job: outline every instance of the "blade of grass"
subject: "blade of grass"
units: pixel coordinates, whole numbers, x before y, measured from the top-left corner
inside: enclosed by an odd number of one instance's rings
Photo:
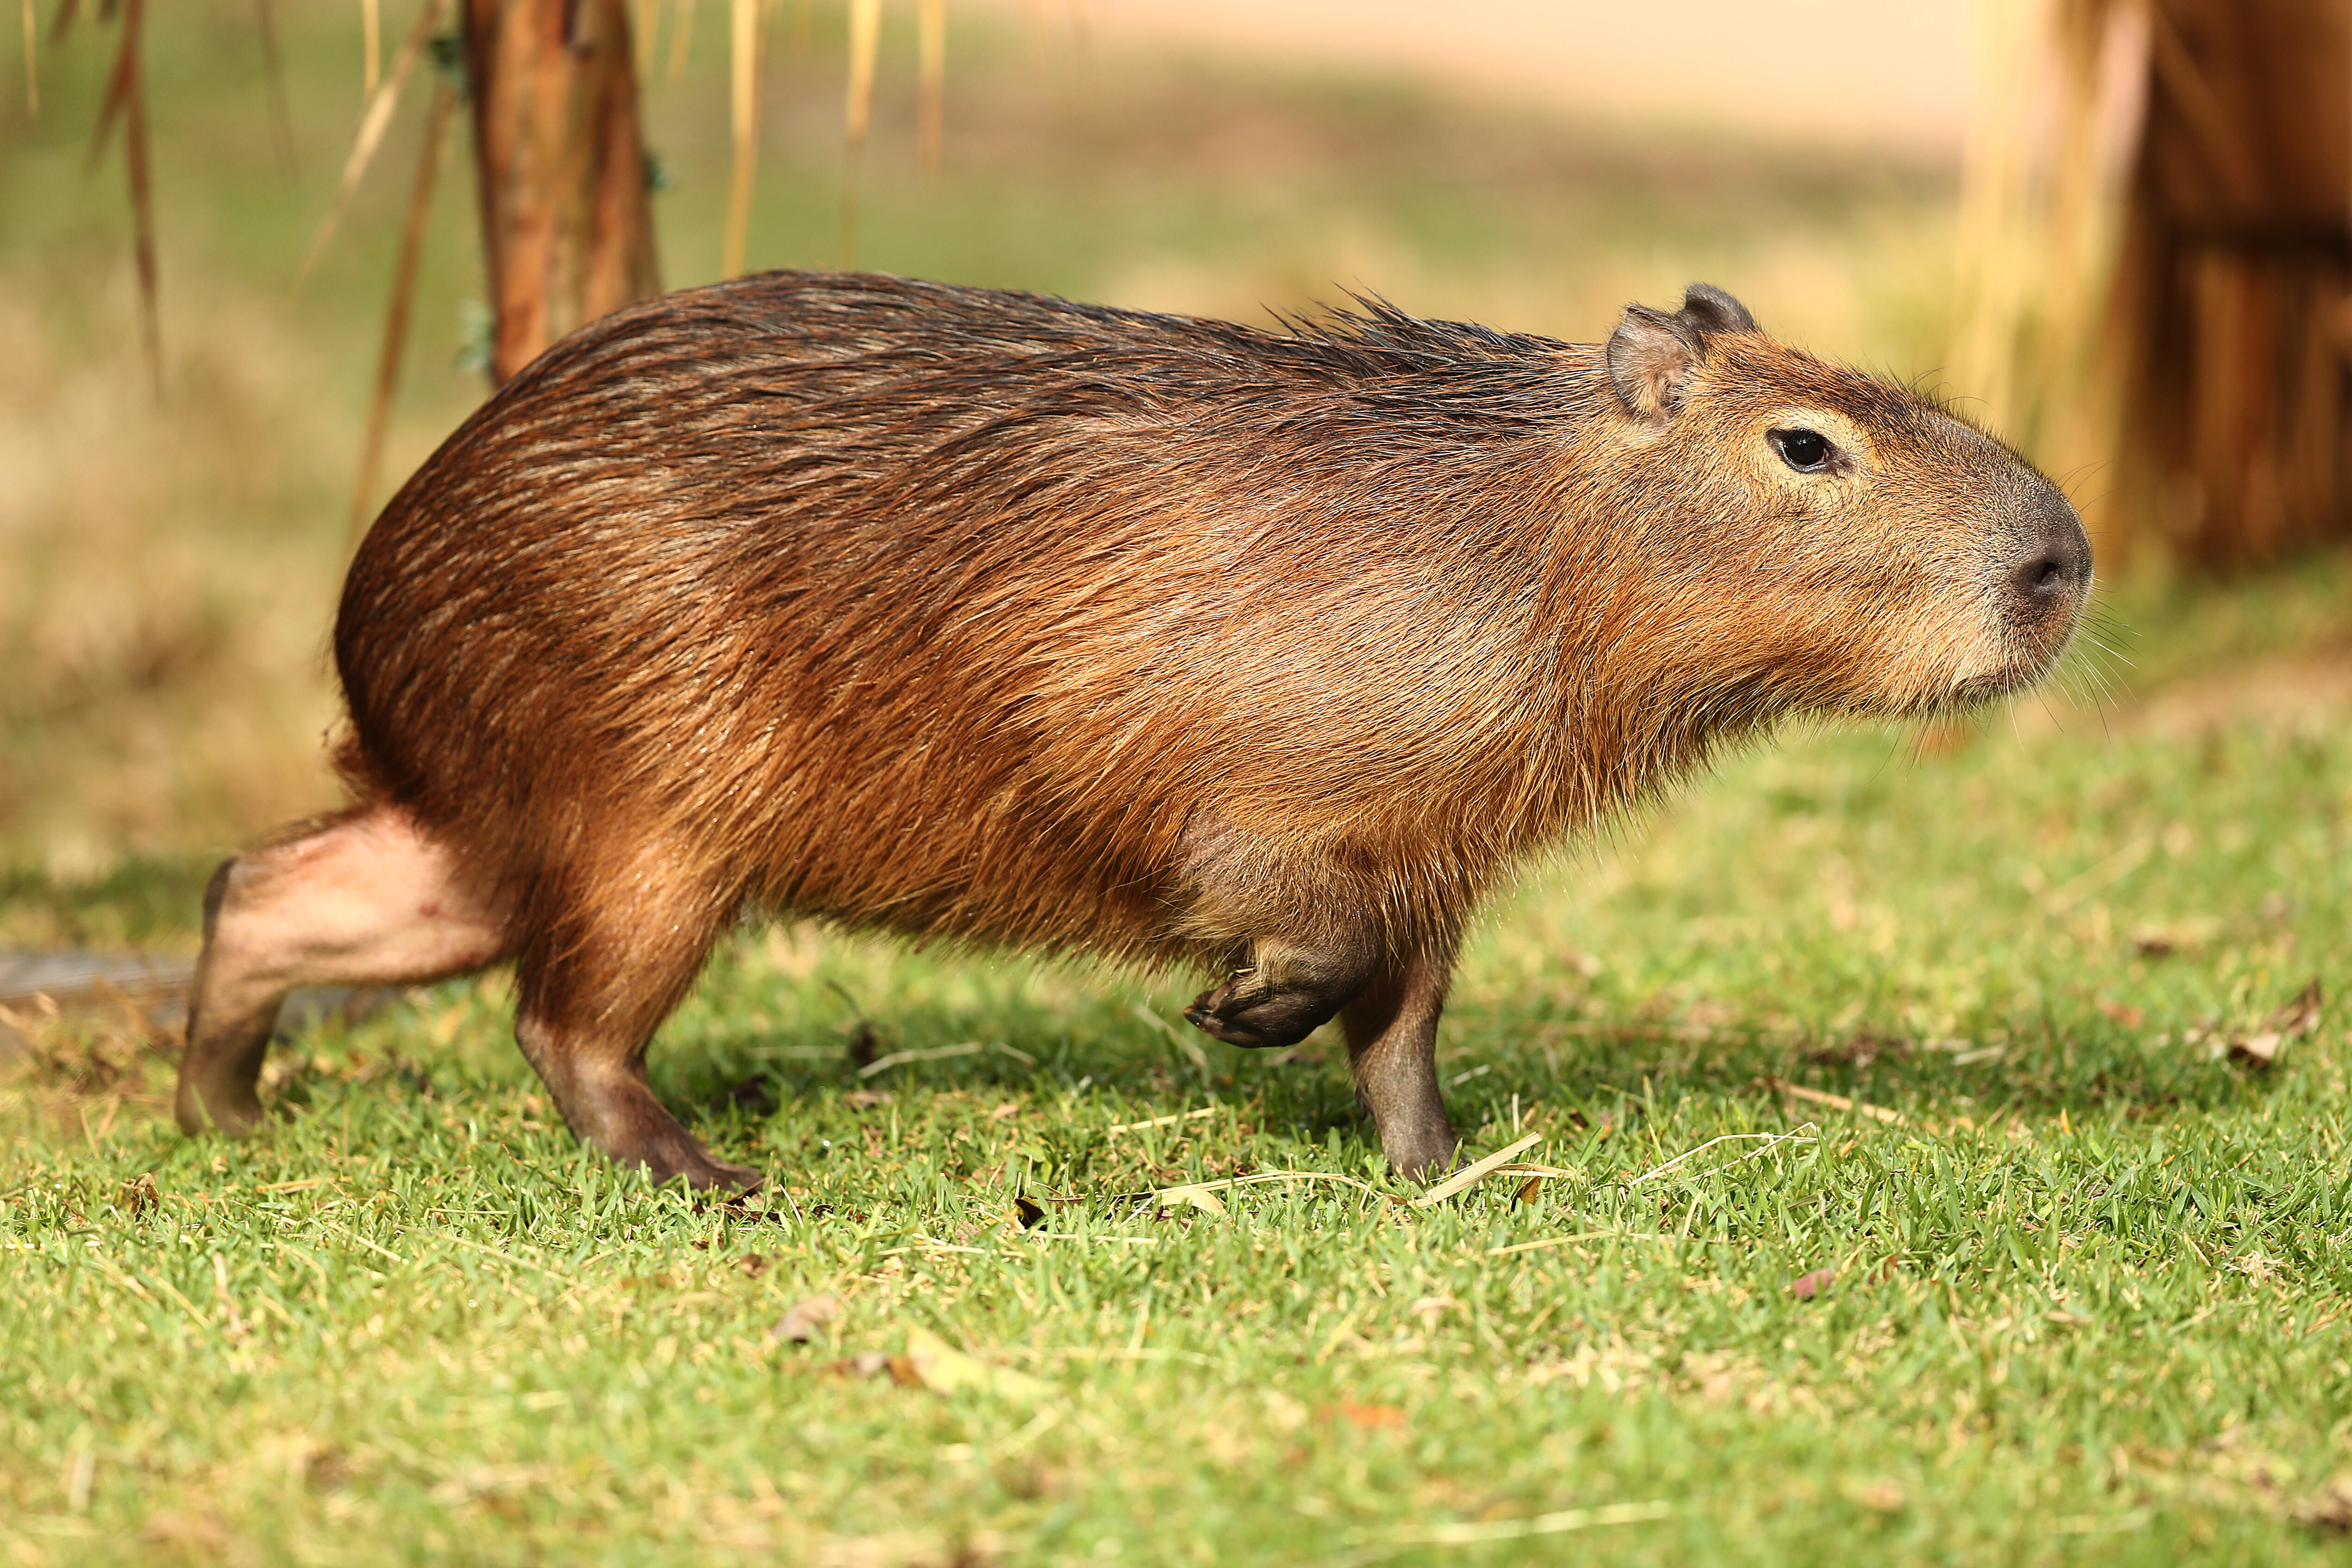
[[[1529,1133],[1457,1173],[1412,1202],[1414,1207],[1431,1207],[1482,1181],[1518,1155],[1544,1140],[1544,1133]]]

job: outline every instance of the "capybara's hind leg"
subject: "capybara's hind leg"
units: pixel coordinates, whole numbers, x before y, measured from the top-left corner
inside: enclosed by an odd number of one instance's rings
[[[1342,1010],[1341,1017],[1359,1099],[1371,1115],[1391,1166],[1408,1177],[1426,1178],[1439,1173],[1452,1164],[1459,1142],[1444,1106],[1435,1068],[1436,1031],[1450,975],[1450,964],[1444,960],[1419,954],[1398,954],[1388,960],[1363,992]]]
[[[604,886],[630,888],[627,907],[581,910],[557,922],[561,935],[526,950],[520,961],[517,1041],[542,1079],[572,1131],[618,1164],[646,1167],[657,1184],[683,1175],[695,1189],[743,1193],[761,1184],[759,1172],[714,1160],[656,1098],[646,1079],[646,1054],[652,1034],[691,985],[730,910],[716,901],[654,891],[635,877],[614,877]]]
[[[217,869],[205,897],[204,946],[192,988],[174,1110],[181,1127],[192,1135],[211,1128],[236,1134],[249,1130],[262,1115],[256,1088],[279,1003],[289,991],[302,986],[412,984],[475,971],[505,955],[504,921],[467,883],[454,857],[396,806],[365,806],[287,841],[232,858]]]

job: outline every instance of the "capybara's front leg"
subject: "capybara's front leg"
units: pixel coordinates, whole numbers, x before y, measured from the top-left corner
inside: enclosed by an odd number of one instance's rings
[[[1261,936],[1253,943],[1248,965],[1234,970],[1223,984],[1200,994],[1184,1014],[1192,1024],[1222,1041],[1247,1047],[1284,1047],[1297,1042],[1329,1019],[1363,989],[1376,968],[1377,952],[1366,943],[1339,941],[1301,942]]]
[[[280,1001],[291,988],[320,985],[365,986],[417,984],[478,970],[504,955],[503,921],[468,886],[450,853],[397,807],[366,805],[278,844],[233,858],[218,868],[205,894],[203,949],[190,994],[186,1046],[176,1088],[175,1114],[184,1131],[247,1132],[262,1117],[257,1085]]]
[[[1360,1101],[1370,1113],[1391,1166],[1408,1177],[1427,1179],[1452,1166],[1459,1143],[1443,1102],[1435,1068],[1436,1032],[1450,976],[1450,963],[1432,955],[1409,953],[1391,956],[1340,1015]]]

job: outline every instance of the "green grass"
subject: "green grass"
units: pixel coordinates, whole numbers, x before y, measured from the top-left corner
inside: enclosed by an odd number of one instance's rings
[[[2199,679],[2255,699],[2297,659],[2341,644],[2342,568],[2320,563],[2299,579],[2189,601],[2153,589],[2123,601],[2154,690],[2063,728],[2031,704],[1963,745],[1920,755],[1888,735],[1807,736],[1740,761],[1622,844],[1538,879],[1472,949],[1446,1028],[1444,1069],[1475,1153],[1538,1131],[1547,1181],[1504,1174],[1427,1209],[1383,1175],[1328,1046],[1282,1061],[1213,1047],[1203,1074],[1133,1004],[1171,1016],[1182,992],[1101,974],[901,951],[801,931],[746,931],[663,1037],[657,1081],[719,1152],[774,1173],[763,1208],[709,1209],[583,1157],[509,1043],[503,984],[467,984],[279,1048],[274,1126],[244,1144],[183,1141],[167,1121],[161,1056],[95,1026],[49,1025],[0,1104],[0,1556],[18,1561],[437,1562],[1809,1562],[1832,1544],[1895,1563],[2341,1563],[2352,1492],[2352,1059],[2341,1004],[2352,925],[2352,744],[2341,708],[2179,731],[2166,704]],[[855,1370],[861,1352],[901,1358],[928,1333],[1012,1373],[947,1391]],[[2263,1073],[2220,1053],[2316,976],[2330,997],[2318,1027]],[[1173,1184],[1276,1171],[1349,1177],[1223,1188],[1223,1213],[1139,1197]],[[856,1077],[845,1046],[862,1021],[882,1052],[1002,1044]],[[843,1308],[809,1344],[774,1335],[790,1307],[828,1294]],[[1883,1109],[1899,1121],[1780,1095],[1778,1080]]]

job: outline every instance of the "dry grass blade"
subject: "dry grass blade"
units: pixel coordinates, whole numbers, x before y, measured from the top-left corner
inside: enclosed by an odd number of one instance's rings
[[[1394,1199],[1395,1194],[1386,1193],[1366,1182],[1331,1173],[1291,1171],[1256,1173],[1247,1175],[1194,1184],[1180,1184],[1145,1194],[1145,1198],[1163,1204],[1190,1204],[1206,1208],[1199,1200],[1201,1195],[1223,1190],[1273,1182],[1331,1182],[1374,1195]]]
[[[843,201],[840,264],[845,269],[854,265],[857,238],[859,185],[864,150],[869,130],[876,65],[878,53],[881,14],[880,0],[852,0],[850,11],[849,51],[845,111],[845,166]]]
[[[1543,1141],[1544,1133],[1528,1134],[1457,1173],[1412,1202],[1414,1207],[1430,1207],[1475,1184],[1508,1163],[1517,1155]]]
[[[353,500],[350,536],[354,542],[369,517],[378,480],[392,405],[397,388],[441,147],[456,96],[446,82],[436,84],[425,132],[403,232]]]
[[[744,268],[757,155],[758,88],[761,36],[761,0],[732,0],[730,28],[730,108],[732,145],[730,196],[720,276],[739,276]],[[681,57],[673,58],[673,72],[683,68]]]
[[[668,84],[674,87],[683,82],[695,14],[696,0],[676,0],[667,71]]]
[[[142,63],[145,10],[144,0],[122,0],[119,46],[93,135],[89,158],[93,166],[103,154],[118,120],[125,128],[126,160],[134,219],[134,253],[142,308],[142,344],[159,397],[162,390],[159,303],[150,151],[147,132],[145,85]],[[58,31],[69,26],[74,11],[68,5],[59,10]]]
[[[865,1080],[898,1066],[916,1062],[946,1059],[980,1054],[990,1048],[985,1042],[971,1041],[942,1047],[904,1050],[885,1055],[858,1068],[857,1077]]]
[[[22,0],[21,8],[27,113],[30,120],[37,121],[39,115],[39,100],[37,58],[37,41],[38,28],[36,0]]]
[[[1601,1239],[1633,1240],[1676,1240],[1669,1234],[1619,1231],[1589,1231],[1541,1238],[1489,1248],[1486,1255],[1492,1257],[1507,1256]]]
[[[1206,1118],[1214,1114],[1219,1107],[1212,1105],[1183,1113],[1174,1113],[1135,1122],[1112,1124],[1104,1131],[1111,1135],[1177,1124],[1181,1122]]]
[[[1817,1131],[1811,1123],[1804,1123],[1786,1132],[1771,1133],[1725,1134],[1709,1140],[1629,1180],[1626,1184],[1631,1187],[1670,1171],[1684,1162],[1721,1144],[1745,1141],[1761,1141],[1764,1145],[1730,1163],[1736,1164],[1769,1152],[1784,1142],[1793,1140],[1810,1143],[1817,1141]]]
[[[1656,1521],[1671,1517],[1674,1508],[1665,1501],[1656,1500],[1559,1510],[1526,1519],[1440,1524],[1403,1539],[1412,1543],[1443,1544],[1470,1544],[1572,1531],[1594,1527]]]
[[[1864,1116],[1889,1125],[1907,1125],[1907,1119],[1901,1113],[1891,1109],[1772,1078],[1763,1079],[1765,1087],[1787,1098]]]
[[[298,164],[284,59],[276,18],[276,0],[256,0],[256,22],[263,56],[264,70],[269,95],[273,133],[283,166],[291,174]]]
[[[406,79],[427,46],[445,0],[425,0],[390,73],[371,95],[341,175],[337,194],[302,263],[296,286],[298,292],[335,233],[352,195],[382,144]]]
[[[377,92],[382,79],[382,30],[381,0],[362,0],[362,11],[363,43],[363,67],[362,100],[372,100]]]

